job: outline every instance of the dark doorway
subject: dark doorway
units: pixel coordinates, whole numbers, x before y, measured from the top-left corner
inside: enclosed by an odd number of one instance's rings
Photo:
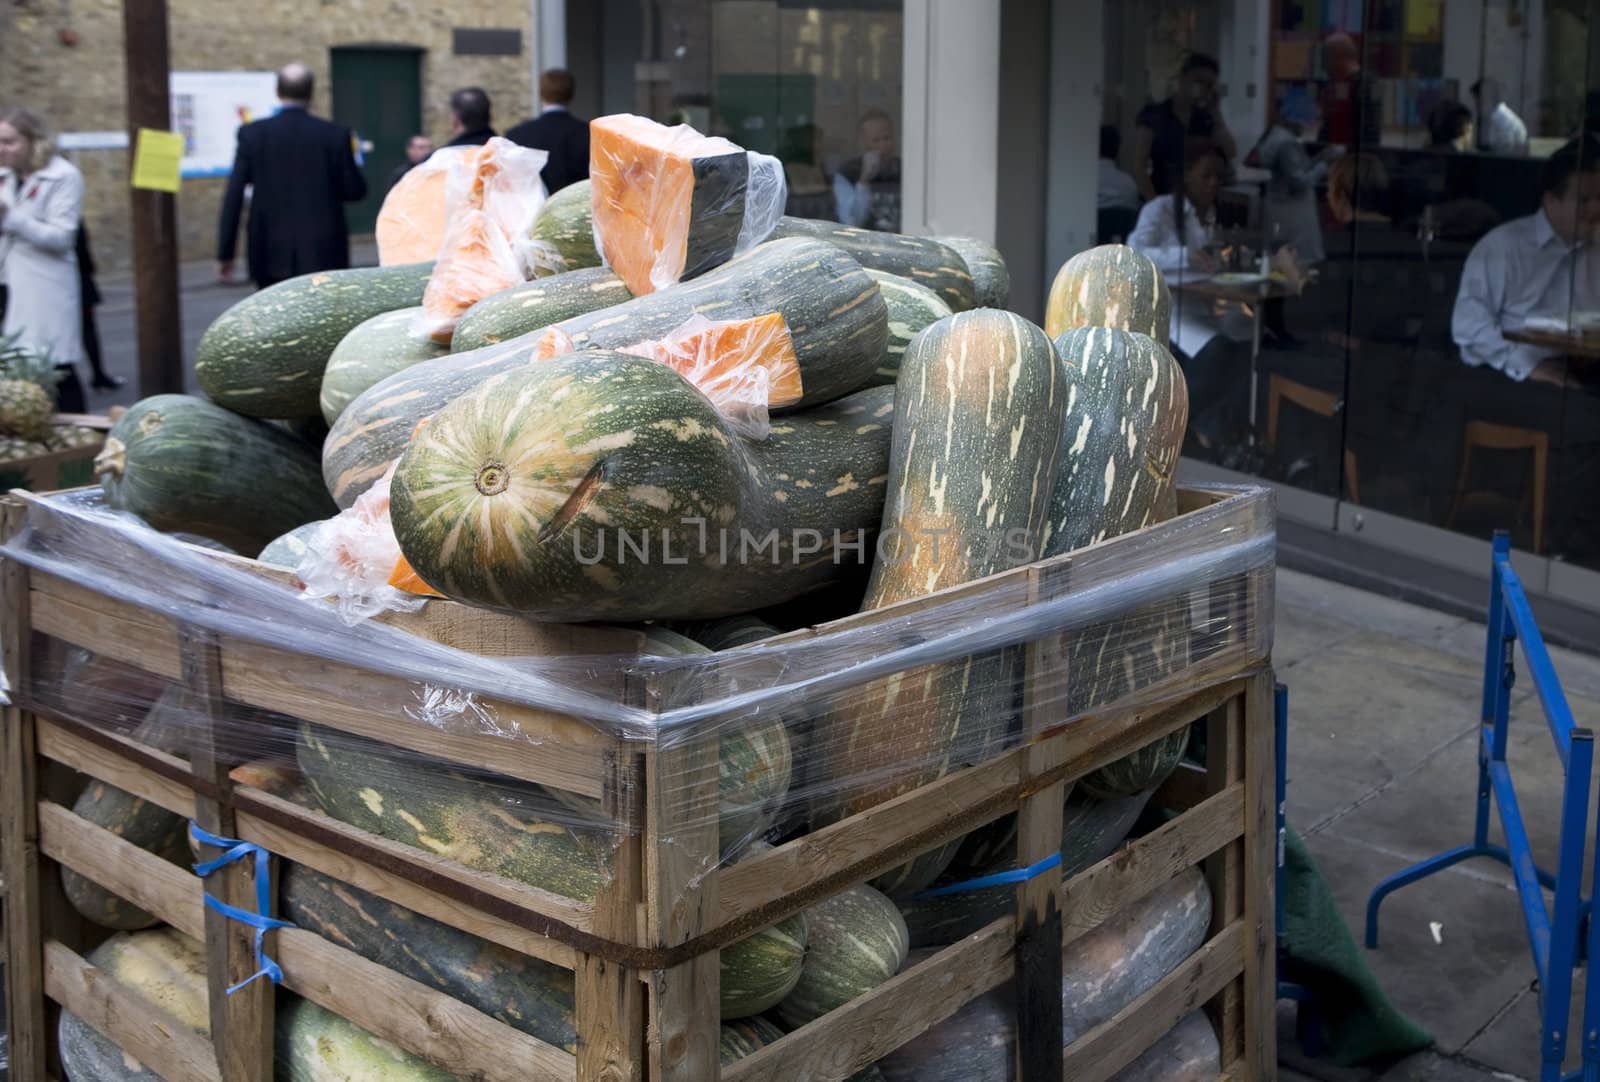
[[[363,171],[369,188],[366,199],[347,208],[347,218],[352,234],[371,233],[385,195],[389,175],[404,159],[408,137],[421,131],[421,49],[407,46],[336,47],[331,52],[333,120],[351,129],[363,144],[365,159]]]

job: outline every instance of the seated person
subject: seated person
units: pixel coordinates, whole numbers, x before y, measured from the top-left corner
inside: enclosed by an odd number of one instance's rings
[[[1180,292],[1176,287],[1186,277],[1203,277],[1221,268],[1216,256],[1209,250],[1217,213],[1216,201],[1227,166],[1221,149],[1207,140],[1190,140],[1176,191],[1145,203],[1127,244],[1149,257],[1173,286],[1172,345],[1185,371],[1190,397],[1191,432],[1204,449],[1218,446],[1243,417],[1238,401],[1241,388],[1248,402],[1248,366],[1252,321],[1240,306]]]
[[[1438,153],[1465,153],[1472,148],[1475,134],[1471,110],[1457,101],[1444,100],[1437,103],[1430,112],[1427,121],[1430,137],[1427,149]]]
[[[1120,169],[1117,161],[1121,145],[1121,136],[1114,125],[1102,125],[1100,132],[1099,166],[1097,200],[1098,209],[1102,211],[1119,208],[1137,212],[1141,201],[1137,184],[1131,175]]]
[[[863,115],[860,126],[860,136],[863,154],[842,164],[833,179],[837,220],[847,225],[897,233],[900,228],[901,178],[901,159],[896,155],[892,121],[883,110],[871,109]]]
[[[1589,136],[1587,149],[1576,139],[1547,159],[1542,174],[1542,206],[1535,214],[1505,223],[1488,233],[1473,248],[1466,263],[1452,318],[1452,332],[1464,364],[1495,369],[1512,380],[1597,388],[1596,383],[1554,350],[1505,340],[1502,331],[1521,326],[1534,317],[1565,319],[1575,310],[1600,310],[1600,256],[1593,247],[1600,224],[1600,142]]]

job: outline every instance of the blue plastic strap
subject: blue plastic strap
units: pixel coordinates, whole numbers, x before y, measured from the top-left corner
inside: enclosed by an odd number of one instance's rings
[[[1057,852],[1026,868],[1010,870],[917,893],[916,898],[930,898],[962,893],[989,887],[1023,883],[1061,864],[1061,854]]]
[[[254,928],[254,949],[258,972],[226,991],[230,995],[264,975],[275,984],[282,982],[282,969],[263,951],[264,935],[271,929],[296,927],[292,923],[265,916],[271,905],[270,863],[271,853],[258,845],[213,834],[201,828],[191,820],[189,825],[191,837],[199,843],[223,849],[223,854],[213,860],[194,865],[194,872],[203,879],[219,868],[254,855],[256,864],[255,875],[257,912],[252,913],[224,903],[207,893],[204,899],[206,906],[228,918]]]

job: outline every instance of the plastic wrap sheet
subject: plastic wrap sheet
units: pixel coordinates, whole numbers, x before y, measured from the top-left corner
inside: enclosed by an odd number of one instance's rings
[[[564,870],[549,887],[582,898],[605,881],[611,844],[638,822],[578,786],[540,785],[425,756],[430,732],[473,738],[486,767],[611,740],[696,766],[662,780],[701,821],[716,816],[724,860],[758,837],[781,839],[837,817],[843,808],[917,785],[1021,743],[1024,708],[1035,727],[1057,727],[1104,708],[1169,698],[1246,669],[1270,652],[1275,537],[1270,497],[1262,490],[1239,490],[1229,499],[1125,538],[914,602],[714,654],[670,629],[546,626],[542,656],[483,656],[419,637],[400,626],[415,617],[393,616],[348,626],[330,602],[310,600],[288,576],[204,552],[104,511],[87,495],[29,501],[25,526],[0,552],[39,572],[69,581],[79,593],[138,607],[138,620],[166,630],[129,635],[95,656],[61,638],[36,637],[25,698],[57,714],[126,733],[192,734],[211,724],[196,698],[148,671],[151,643],[174,632],[221,643],[229,738],[251,765],[251,781],[373,832],[530,883],[556,860]],[[240,665],[294,691],[298,718],[232,700]],[[346,713],[378,718],[391,747],[340,731],[331,722]],[[452,607],[469,629],[515,618]],[[717,762],[716,807],[687,799],[706,792],[708,760]],[[523,724],[555,713],[560,724]]]
[[[616,114],[591,122],[591,174],[595,248],[635,295],[651,293],[715,268],[767,239],[784,213],[788,186],[781,161],[772,156],[746,151],[725,138],[705,136],[687,124],[669,127],[633,114]]]

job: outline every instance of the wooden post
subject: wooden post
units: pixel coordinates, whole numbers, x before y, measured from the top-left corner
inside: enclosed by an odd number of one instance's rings
[[[0,845],[7,888],[4,914],[9,951],[6,975],[11,1078],[45,1079],[49,1044],[44,995],[44,934],[37,799],[36,733],[32,715],[19,707],[27,676],[30,635],[28,570],[13,559],[0,560],[0,649],[12,701],[0,711],[4,734],[0,781]],[[23,507],[12,497],[0,504],[0,538],[10,539],[22,525]]]
[[[1246,829],[1243,863],[1247,944],[1244,975],[1244,1059],[1247,1078],[1269,1080],[1276,1068],[1276,933],[1277,843],[1275,678],[1270,670],[1252,678],[1247,692],[1244,712]]]
[[[254,930],[208,907],[204,913],[212,1038],[223,1082],[272,1082],[273,1072],[274,985],[265,976],[230,994],[226,991],[255,974]],[[179,631],[184,680],[193,717],[187,733],[191,767],[196,776],[222,794],[229,792],[229,771],[236,763],[225,737],[232,730],[223,701],[220,651],[213,636],[188,628]],[[206,894],[228,905],[250,912],[256,911],[255,860],[245,858],[216,870],[204,880]],[[235,837],[235,818],[232,806],[203,792],[195,793],[195,821],[203,830],[226,837]],[[203,860],[221,855],[211,847],[202,846]]]
[[[1059,864],[1019,886],[1016,897],[1016,990],[1017,1034],[1015,1076],[1023,1082],[1061,1082],[1064,1076],[1062,1002],[1062,959],[1061,868]],[[1047,667],[1063,662],[1065,650],[1047,648],[1045,640],[1027,642],[1024,653],[1023,740],[1028,746],[1023,781],[1025,789],[1031,780],[1057,765],[1064,746],[1060,741],[1039,738],[1054,716],[1050,701],[1053,684]],[[1067,783],[1062,780],[1023,798],[1018,811],[1017,867],[1029,867],[1061,851]],[[1035,567],[1029,571],[1029,602],[1037,602],[1040,593],[1039,574]]]
[[[178,282],[175,195],[131,188],[134,282],[139,360],[139,396],[184,392],[184,362]],[[130,171],[139,128],[167,131],[171,127],[167,0],[123,0],[123,13]]]
[[[1250,694],[1248,689],[1235,696],[1209,715],[1206,742],[1207,766],[1206,783],[1208,794],[1216,794],[1245,777],[1244,747],[1246,709]],[[1214,937],[1245,914],[1245,841],[1242,837],[1228,844],[1205,861],[1205,871],[1212,897],[1212,925],[1209,933]],[[1217,1033],[1224,1067],[1230,1067],[1244,1056],[1243,979],[1231,981],[1211,1004],[1212,1022]]]

